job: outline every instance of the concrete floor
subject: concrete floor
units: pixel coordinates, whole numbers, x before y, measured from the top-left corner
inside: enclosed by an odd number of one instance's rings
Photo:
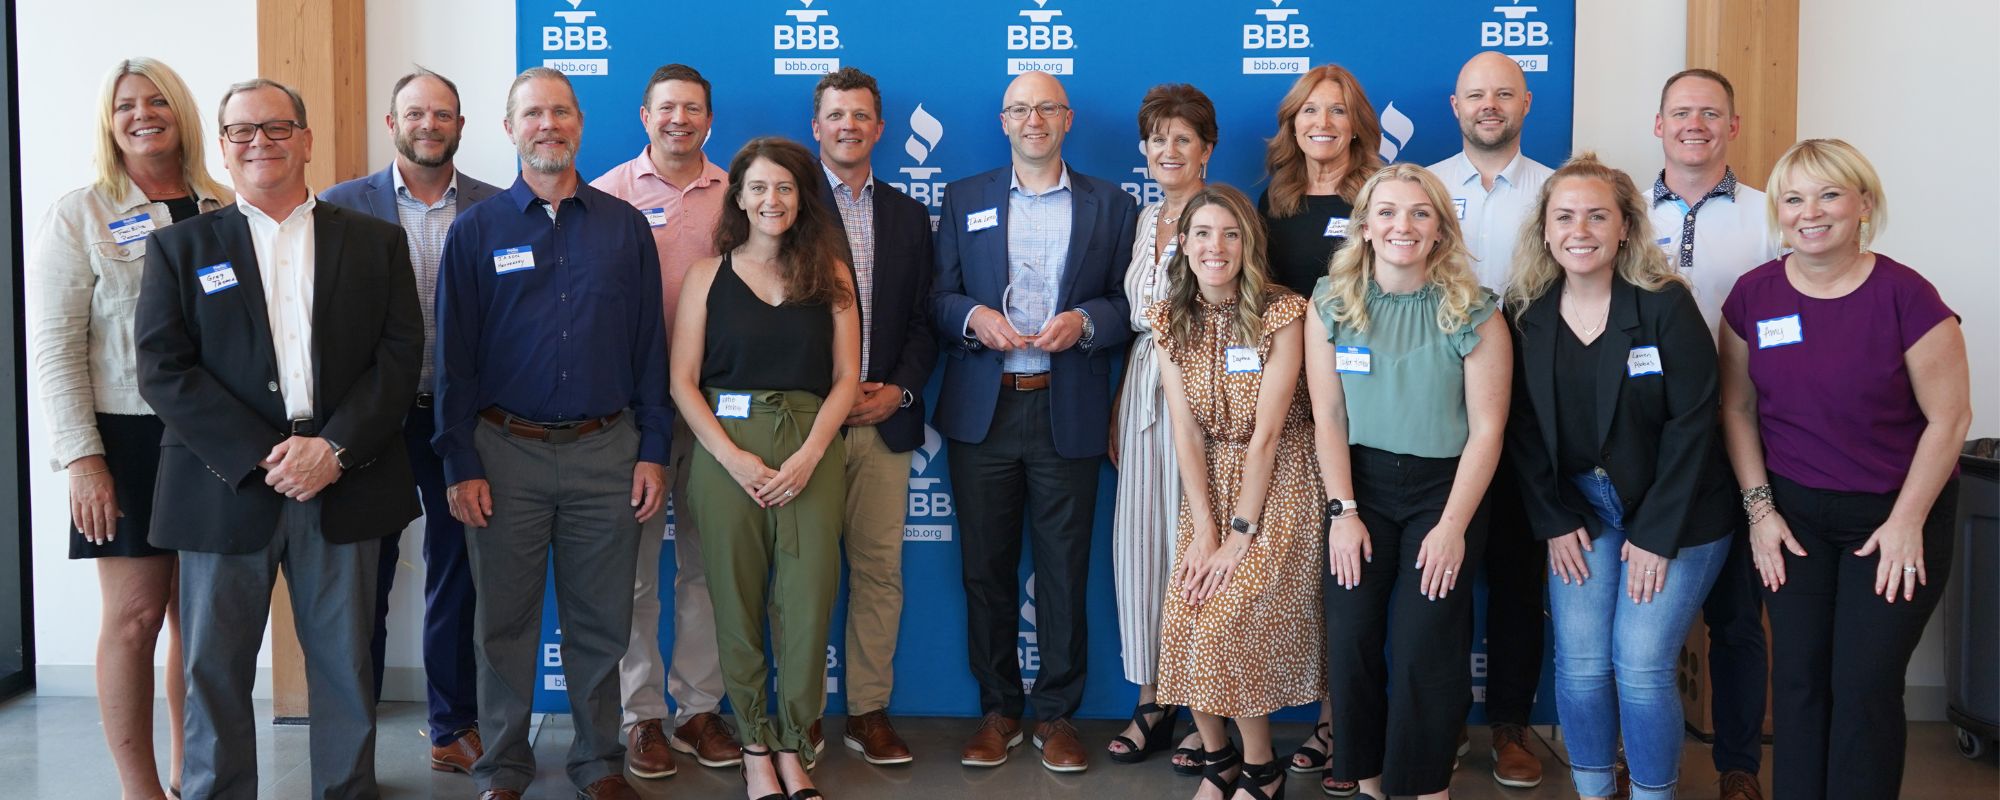
[[[1095,757],[1088,773],[1060,776],[1040,768],[1031,746],[1024,745],[1007,765],[996,769],[967,769],[957,763],[956,752],[973,723],[960,719],[900,719],[899,728],[915,749],[918,761],[909,767],[881,768],[868,765],[833,736],[815,779],[832,800],[885,800],[955,798],[1191,798],[1197,783],[1171,773],[1162,756],[1139,765],[1120,765]],[[92,698],[26,696],[0,706],[0,796],[68,800],[114,799],[119,796]],[[429,770],[421,703],[385,703],[380,710],[377,767],[384,800],[475,797],[469,777]],[[1970,762],[1958,756],[1951,726],[1939,723],[1912,724],[1903,797],[1912,800],[1969,800],[2000,797],[2000,773],[1992,759]],[[1574,798],[1562,766],[1560,741],[1536,742],[1549,774],[1543,785],[1533,790],[1502,789],[1490,780],[1485,729],[1472,730],[1474,747],[1453,782],[1453,796],[1460,800]],[[261,796],[286,800],[309,797],[305,728],[263,725],[258,731]],[[656,782],[634,781],[645,798],[742,798],[742,785],[735,771],[705,769],[684,758],[678,775]],[[570,738],[567,716],[548,717],[535,743],[540,772],[527,797],[564,800],[573,796],[560,767]],[[1688,741],[1679,797],[1700,800],[1715,797],[1714,775],[1704,745]],[[1086,721],[1080,727],[1088,742],[1100,745],[1123,726],[1113,721]],[[1290,748],[1309,732],[1305,724],[1279,725],[1280,746]],[[1321,797],[1311,780],[1300,782],[1286,795],[1294,799]],[[157,738],[164,754],[164,708],[160,709]],[[842,719],[831,718],[825,727],[831,733],[841,730]]]

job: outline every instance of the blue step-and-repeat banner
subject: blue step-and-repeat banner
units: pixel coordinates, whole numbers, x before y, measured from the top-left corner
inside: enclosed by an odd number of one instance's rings
[[[1221,134],[1208,177],[1258,193],[1265,141],[1276,129],[1275,106],[1298,74],[1319,63],[1340,63],[1358,75],[1382,121],[1384,159],[1429,164],[1457,152],[1461,140],[1447,103],[1462,62],[1483,49],[1505,52],[1524,66],[1534,103],[1521,140],[1528,156],[1554,166],[1570,153],[1573,106],[1574,0],[1416,0],[1400,3],[1285,0],[749,0],[737,2],[634,0],[516,0],[518,64],[561,68],[574,82],[587,122],[577,165],[587,180],[637,156],[648,142],[637,118],[646,81],[658,65],[691,64],[713,83],[714,128],[705,152],[724,167],[740,144],[758,135],[782,134],[811,145],[812,88],[822,73],[845,66],[859,67],[880,81],[887,128],[873,159],[878,176],[939,212],[949,180],[1004,165],[1009,153],[996,111],[1010,76],[1033,69],[1060,75],[1077,116],[1063,154],[1074,168],[1116,182],[1142,203],[1159,199],[1137,148],[1136,107],[1148,87],[1182,81],[1204,90],[1217,106]],[[929,430],[910,474],[904,553],[905,605],[891,709],[899,715],[978,715],[977,692],[966,665],[965,618],[954,507],[942,441]],[[1137,690],[1122,679],[1110,551],[1114,472],[1107,465],[1099,495],[1089,591],[1089,677],[1081,716],[1113,719],[1129,714]],[[545,644],[537,709],[563,711],[555,603],[545,600]],[[827,661],[830,714],[844,712],[844,602],[835,612]],[[1039,666],[1032,576],[1024,566],[1019,651],[1026,682]],[[662,647],[671,653],[673,558],[659,564],[663,589]],[[1552,670],[1545,668],[1536,718],[1553,721]],[[1475,700],[1484,693],[1483,631],[1475,630]],[[1306,718],[1309,709],[1293,709],[1284,718]]]

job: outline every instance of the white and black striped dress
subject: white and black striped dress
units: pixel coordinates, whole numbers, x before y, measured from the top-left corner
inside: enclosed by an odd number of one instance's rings
[[[1175,543],[1181,489],[1172,442],[1169,414],[1160,381],[1157,345],[1143,311],[1167,296],[1167,266],[1175,252],[1171,243],[1156,262],[1154,230],[1162,207],[1157,203],[1147,205],[1139,215],[1134,250],[1123,287],[1131,309],[1129,323],[1136,332],[1119,397],[1116,437],[1119,449],[1117,492],[1112,545],[1122,658],[1126,680],[1139,684],[1155,683],[1158,666],[1162,604]]]

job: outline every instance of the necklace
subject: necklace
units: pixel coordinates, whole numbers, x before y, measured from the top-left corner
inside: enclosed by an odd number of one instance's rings
[[[1565,301],[1562,309],[1567,320],[1576,325],[1580,330],[1582,337],[1587,338],[1595,336],[1608,320],[1609,304],[1607,299],[1604,310],[1599,316],[1597,324],[1593,325],[1584,324],[1577,316],[1574,307],[1578,301],[1574,300],[1567,286],[1563,290],[1563,297]]]

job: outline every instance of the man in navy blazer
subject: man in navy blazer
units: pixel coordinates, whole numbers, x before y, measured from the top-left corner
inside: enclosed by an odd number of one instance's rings
[[[420,381],[403,426],[404,442],[424,507],[425,611],[423,641],[432,768],[467,773],[483,751],[477,732],[476,666],[471,634],[475,600],[465,548],[463,526],[450,515],[446,503],[441,460],[429,444],[436,423],[432,412],[435,284],[446,234],[459,212],[498,192],[497,188],[456,172],[453,162],[463,128],[456,85],[441,75],[420,68],[395,82],[386,121],[399,154],[391,165],[372,175],[338,184],[322,193],[321,200],[401,225],[405,232],[422,312],[424,339]],[[400,531],[382,540],[375,590],[376,604],[371,653],[378,702],[383,682],[388,604],[399,558]]]
[[[1100,458],[1107,451],[1112,358],[1130,338],[1122,278],[1133,244],[1136,211],[1132,199],[1112,183],[1074,172],[1061,159],[1061,144],[1074,119],[1064,89],[1054,77],[1032,71],[1013,80],[1003,98],[1000,121],[1011,144],[1012,166],[951,182],[938,228],[932,314],[947,356],[934,424],[951,443],[948,455],[960,522],[971,669],[980,687],[983,722],[961,753],[965,766],[997,767],[1021,741],[1024,700],[1016,653],[1019,607],[1018,567],[1025,514],[1032,541],[1038,643],[1042,659],[1032,695],[1039,724],[1034,737],[1046,768],[1067,773],[1087,769],[1088,757],[1068,719],[1080,704],[1085,678],[1085,595]]]
[[[927,315],[933,262],[929,209],[873,176],[870,156],[883,131],[881,96],[875,78],[851,66],[825,75],[815,88],[813,130],[824,172],[819,191],[829,207],[836,210],[848,243],[863,329],[862,394],[845,421],[847,499],[843,541],[850,570],[846,629],[847,721],[844,740],[871,764],[909,764],[913,755],[888,721],[887,708],[893,686],[893,665],[903,601],[901,555],[911,454],[925,440],[922,394],[937,357],[937,344]]]

